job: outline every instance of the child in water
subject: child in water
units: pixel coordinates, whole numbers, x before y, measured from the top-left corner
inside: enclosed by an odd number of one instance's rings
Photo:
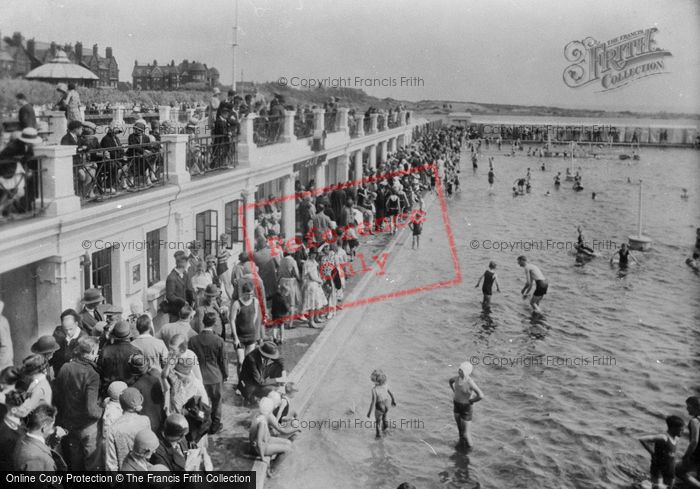
[[[483,278],[484,281],[482,287],[483,297],[482,306],[485,310],[490,308],[493,284],[496,286],[496,290],[500,293],[500,287],[498,283],[495,271],[497,266],[494,261],[490,261],[488,268],[479,279],[475,287],[478,288]]]
[[[416,249],[419,248],[420,240],[420,236],[422,232],[423,223],[425,219],[425,213],[421,208],[421,212],[415,212],[411,214],[411,220],[409,226],[412,231],[412,249]]]
[[[678,440],[684,429],[684,422],[682,418],[674,415],[666,417],[667,432],[661,434],[644,436],[638,439],[642,445],[651,455],[651,460],[650,475],[653,489],[664,487],[673,488],[675,472],[675,465],[674,454],[676,450]]]
[[[382,438],[382,434],[387,431],[388,427],[387,415],[389,408],[389,403],[395,407],[396,403],[393,395],[386,384],[387,378],[386,374],[380,370],[374,370],[371,375],[370,379],[376,385],[372,390],[372,397],[370,407],[367,416],[370,419],[373,408],[375,412],[375,417],[376,439]]]
[[[454,417],[458,428],[459,436],[459,443],[469,448],[473,447],[470,433],[470,429],[472,418],[472,405],[477,402],[483,399],[483,393],[476,384],[470,377],[474,366],[469,362],[465,362],[459,366],[458,375],[450,379],[449,384],[454,394],[453,402],[454,410]]]

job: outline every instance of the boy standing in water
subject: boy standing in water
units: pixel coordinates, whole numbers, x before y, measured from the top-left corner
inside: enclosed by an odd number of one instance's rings
[[[374,370],[370,378],[375,385],[372,391],[372,397],[370,407],[367,416],[369,419],[374,408],[375,414],[376,439],[382,438],[382,434],[387,431],[388,426],[387,416],[390,402],[392,406],[397,406],[393,395],[386,385],[387,375],[380,370]]]
[[[667,433],[643,436],[639,440],[644,448],[651,454],[651,460],[650,475],[653,489],[665,486],[669,488],[673,487],[675,464],[674,455],[678,440],[683,431],[684,425],[683,419],[677,416],[673,415],[666,418],[667,429]]]
[[[475,287],[478,288],[483,278],[484,282],[482,287],[483,297],[482,306],[484,310],[490,309],[490,304],[493,284],[498,292],[500,292],[500,287],[497,281],[496,272],[495,274],[496,264],[494,261],[490,261],[489,267],[479,279]]]
[[[419,248],[420,235],[422,234],[422,229],[425,218],[425,214],[421,209],[420,213],[414,211],[411,215],[411,220],[409,226],[412,231],[412,249],[416,249]]]
[[[521,293],[525,299],[534,285],[536,286],[530,304],[535,312],[540,312],[539,303],[548,290],[548,282],[543,274],[537,266],[527,263],[527,258],[522,255],[517,258],[518,264],[525,269],[526,277],[526,283],[521,292]]]
[[[470,428],[472,419],[472,404],[473,404],[483,399],[483,393],[476,384],[470,377],[473,367],[470,362],[465,362],[459,366],[458,375],[450,379],[449,384],[454,394],[453,405],[454,417],[458,428],[459,436],[459,444],[470,448],[473,446],[470,432]]]

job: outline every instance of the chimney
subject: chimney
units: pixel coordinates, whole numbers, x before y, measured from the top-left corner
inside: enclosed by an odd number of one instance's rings
[[[27,50],[30,56],[34,57],[35,55],[35,41],[33,37],[32,39],[28,40],[27,43]]]
[[[109,59],[113,58],[113,54],[112,47],[107,47],[106,50],[106,58]]]
[[[134,65],[134,66],[138,66],[138,63],[136,59]]]
[[[24,39],[20,32],[13,32],[12,42],[14,46],[18,47],[22,45]]]
[[[154,60],[153,62],[153,66],[157,66],[157,60]]]
[[[93,46],[93,56],[97,57],[98,55],[98,46],[99,45],[95,44]]]
[[[78,63],[82,62],[83,58],[83,46],[81,42],[76,42],[75,47],[76,58]]]
[[[56,43],[52,41],[50,45],[50,52],[52,57],[55,57],[57,52],[57,47]]]
[[[175,66],[174,61],[175,60],[171,60],[171,65],[169,66]]]

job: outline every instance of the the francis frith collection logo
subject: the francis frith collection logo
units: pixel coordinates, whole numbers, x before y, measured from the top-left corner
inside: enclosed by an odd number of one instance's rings
[[[581,41],[573,41],[567,44],[564,49],[564,55],[567,61],[572,63],[563,71],[563,78],[566,85],[572,88],[579,88],[595,82],[599,83],[602,91],[607,91],[621,88],[634,81],[650,76],[666,73],[665,57],[672,56],[670,52],[658,47],[654,36],[658,32],[658,28],[653,27],[620,36],[605,42],[601,42],[589,37]]]

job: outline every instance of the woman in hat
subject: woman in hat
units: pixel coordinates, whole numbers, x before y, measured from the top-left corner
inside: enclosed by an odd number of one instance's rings
[[[56,351],[60,349],[60,346],[53,335],[43,335],[31,347],[31,352],[43,356],[48,364]],[[54,379],[53,369],[47,367],[46,372],[47,378],[51,383]]]
[[[39,166],[34,158],[33,147],[43,142],[35,128],[27,127],[14,139],[9,142],[0,152],[0,210],[4,216],[11,211],[24,212],[32,208],[37,191],[36,187],[38,182],[34,176]]]
[[[319,270],[318,256],[319,256],[318,250],[314,248],[309,251],[309,256],[303,265],[302,278],[302,283],[303,301],[302,310],[306,312],[309,327],[318,329],[321,322],[320,317],[320,312],[316,312],[327,306],[327,300],[322,288],[323,280],[320,275]]]
[[[167,414],[178,413],[184,414],[184,406],[192,397],[199,396],[207,406],[211,405],[205,388],[201,378],[198,378],[194,372],[195,363],[197,358],[195,354],[190,350],[186,350],[176,361],[168,363],[163,371],[163,375],[166,380],[166,410]]]
[[[201,304],[207,286],[213,284],[213,276],[207,269],[207,264],[203,261],[197,261],[195,267],[195,272],[191,279],[193,289],[194,289],[197,300],[197,305]]]
[[[62,95],[55,107],[56,109],[65,111],[66,118],[69,122],[73,120],[82,121],[80,110],[80,98],[74,83],[70,83],[67,85],[63,83],[58,83],[56,90]]]
[[[20,418],[24,418],[33,410],[41,404],[46,404],[51,405],[52,401],[52,390],[46,375],[46,371],[48,367],[48,363],[43,355],[37,354],[32,354],[24,359],[20,371],[20,377],[16,384],[16,389],[22,392],[25,399],[18,407],[12,408],[12,414]]]

